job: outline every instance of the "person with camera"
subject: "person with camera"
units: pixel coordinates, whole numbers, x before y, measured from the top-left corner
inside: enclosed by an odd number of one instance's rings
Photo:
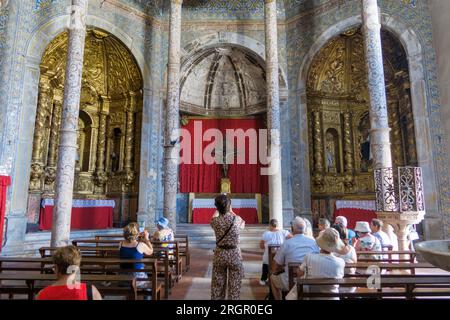
[[[214,251],[212,276],[211,287],[211,300],[225,300],[226,296],[226,292],[228,292],[228,299],[233,300],[240,300],[241,281],[244,276],[244,270],[242,260],[241,250],[239,246],[239,237],[240,231],[245,225],[245,221],[233,212],[231,208],[231,199],[225,194],[221,194],[215,198],[215,204],[217,211],[213,216],[210,223],[214,231],[216,239],[216,247]]]
[[[147,230],[144,230],[141,234],[139,231],[139,226],[136,222],[132,222],[127,225],[123,230],[124,241],[121,241],[119,245],[119,255],[121,259],[130,259],[137,260],[142,259],[146,256],[151,256],[153,253],[153,248],[149,239],[149,234]],[[122,269],[144,269],[144,263],[125,263],[120,265]],[[137,281],[137,288],[145,288],[151,285],[151,283],[147,281]],[[144,272],[134,272],[135,277],[141,279],[148,279],[148,275]]]

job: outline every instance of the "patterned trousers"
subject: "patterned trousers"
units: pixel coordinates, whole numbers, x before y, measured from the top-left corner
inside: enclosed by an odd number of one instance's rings
[[[225,250],[216,248],[214,253],[212,274],[211,291],[211,300],[225,300],[226,296],[226,291],[228,291],[228,300],[239,300],[240,298],[241,281],[244,276],[244,271],[240,249]]]

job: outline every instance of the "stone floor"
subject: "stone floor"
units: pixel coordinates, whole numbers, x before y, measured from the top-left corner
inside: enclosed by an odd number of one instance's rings
[[[188,272],[184,274],[180,282],[176,284],[169,299],[174,300],[180,300],[184,299],[195,300],[210,300],[210,291],[212,267],[212,257],[213,253],[212,249],[193,248],[191,251],[191,268]],[[261,252],[242,249],[242,253],[244,261],[245,277],[242,282],[241,295],[241,300],[263,300],[267,295],[269,290],[267,286],[260,286],[259,281],[261,273],[261,264],[262,259]]]

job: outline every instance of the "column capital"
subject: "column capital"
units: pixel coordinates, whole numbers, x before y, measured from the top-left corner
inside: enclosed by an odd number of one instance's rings
[[[174,5],[182,5],[183,1],[184,0],[170,0],[171,4]]]

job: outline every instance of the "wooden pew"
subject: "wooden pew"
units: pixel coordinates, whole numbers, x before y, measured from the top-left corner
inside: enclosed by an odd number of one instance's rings
[[[179,254],[180,256],[185,258],[185,266],[184,268],[185,272],[189,271],[190,267],[190,261],[189,240],[189,236],[187,235],[181,234],[179,234],[174,235],[174,241],[177,241],[179,246]],[[121,234],[112,234],[108,235],[97,235],[95,236],[95,240],[107,239],[123,239],[123,235]]]
[[[158,270],[157,265],[157,260],[148,258],[136,260],[113,258],[100,258],[86,257],[82,259],[80,267],[80,272],[83,276],[86,274],[108,274],[121,275],[125,272],[144,272],[150,275],[150,279],[136,279],[139,280],[151,282],[152,298],[154,300],[160,300],[161,285],[158,284],[157,277]],[[41,273],[51,274],[53,263],[52,258],[20,258],[7,257],[3,258],[0,258],[0,271],[8,270],[17,272],[24,271],[38,271],[37,265],[41,267]],[[111,294],[119,294],[125,290],[121,287],[117,286],[115,287],[103,287],[101,292]],[[124,263],[144,263],[144,269],[122,269],[120,265]],[[138,288],[136,292],[140,295],[146,295],[150,294],[146,290]],[[20,263],[20,266],[5,266],[5,263]]]
[[[356,253],[358,257],[358,262],[367,262],[374,261],[374,259],[363,259],[359,258],[360,256],[367,255],[383,255],[382,259],[378,259],[375,261],[390,262],[408,262],[412,263],[416,262],[416,252],[412,251],[394,251],[389,251],[357,251]],[[402,256],[408,256],[408,258],[402,258]],[[399,256],[397,258],[393,257],[395,256]],[[385,256],[389,257],[387,258],[383,257]]]
[[[183,260],[179,253],[179,246],[178,241],[169,241],[161,242],[151,241],[152,245],[161,248],[165,245],[172,246],[171,250],[174,250],[173,256],[176,259],[169,259],[171,266],[175,266],[176,276],[176,281],[180,281],[182,274],[182,266]],[[104,240],[88,239],[79,239],[71,241],[73,245],[78,246],[78,244],[89,245],[102,246],[107,247],[118,246],[120,241],[123,241],[119,239],[108,239]]]
[[[171,250],[167,248],[154,248],[154,254],[151,258],[157,259],[162,265],[162,269],[158,267],[158,277],[163,278],[164,280],[164,292],[166,300],[169,296],[174,283],[173,282],[172,272],[170,266],[170,262],[169,255],[165,254],[157,254],[163,252]],[[105,258],[110,257],[119,257],[119,247],[88,246],[79,246],[79,248],[83,257],[101,257]],[[52,253],[58,249],[57,247],[41,247],[39,250],[42,258],[47,257],[51,257]]]
[[[416,269],[433,268],[437,268],[429,263],[384,263],[376,261],[371,262],[346,263],[346,268],[366,269],[370,266],[376,266],[380,267],[380,271],[387,270],[407,270],[411,272],[411,274],[381,274],[382,277],[401,277],[415,275]],[[295,285],[294,280],[298,275],[297,274],[298,269],[301,264],[299,263],[289,263],[288,266],[289,288],[291,288]],[[361,273],[357,273],[355,274],[345,274],[346,277],[367,277],[371,274]],[[420,275],[423,276],[429,276],[427,275]]]
[[[428,297],[432,296],[439,297],[450,297],[450,276],[415,276],[411,275],[407,277],[383,277],[380,283],[380,289],[370,289],[373,291],[357,292],[322,293],[316,292],[305,292],[304,287],[306,285],[310,286],[323,285],[339,285],[339,287],[354,287],[367,288],[367,279],[351,277],[340,279],[297,279],[297,291],[299,300],[306,298],[328,298],[332,297],[339,298],[372,298],[380,299],[388,297],[402,297],[408,299],[413,299],[419,297]],[[388,291],[382,291],[387,288],[399,288],[404,290],[401,292],[392,290]],[[435,289],[444,289],[439,291]]]
[[[17,286],[6,285],[1,282],[5,281],[23,281],[26,283],[23,287],[27,293],[29,300],[33,300],[37,293],[52,282],[56,281],[56,274],[27,273],[17,272],[15,273],[0,273],[0,293],[10,293],[12,289],[14,293],[18,293],[15,289]],[[101,293],[108,289],[110,294],[114,293],[107,287],[102,286],[102,282],[127,282],[128,286],[122,288],[120,294],[127,296],[128,299],[133,300],[137,300],[136,278],[132,275],[101,275],[87,274],[82,276],[82,281],[85,282],[92,283],[98,288]]]

